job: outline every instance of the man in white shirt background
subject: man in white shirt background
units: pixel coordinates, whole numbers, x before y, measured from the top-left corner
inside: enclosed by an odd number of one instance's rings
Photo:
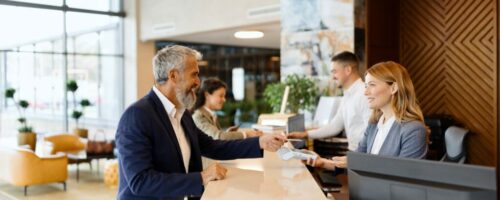
[[[368,124],[368,120],[371,113],[366,97],[364,95],[364,83],[359,74],[359,61],[356,55],[350,52],[345,51],[335,55],[332,59],[332,67],[331,74],[338,87],[342,89],[344,94],[338,111],[328,125],[315,130],[300,132],[293,132],[289,134],[288,138],[309,138],[314,139],[325,138],[339,135],[344,129],[346,134],[348,142],[348,149],[353,152],[357,147],[363,136],[363,134]]]

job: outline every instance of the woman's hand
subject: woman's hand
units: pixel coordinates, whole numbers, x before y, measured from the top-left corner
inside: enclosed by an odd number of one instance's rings
[[[307,158],[309,159],[306,160],[301,161],[305,164],[309,165],[313,167],[318,167],[323,168],[325,163],[325,160],[327,159],[322,158],[316,153],[314,151],[304,150],[305,151],[310,152],[308,153],[314,154],[316,155],[316,159]]]
[[[301,162],[311,166],[316,167],[322,168],[330,170],[335,170],[336,167],[342,168],[346,168],[347,166],[347,161],[346,156],[340,157],[332,157],[336,160],[332,160],[320,157],[318,154],[312,151],[308,151],[313,154],[317,155],[316,159],[309,159]]]
[[[332,157],[332,161],[335,167],[342,168],[347,168],[347,156],[340,156],[338,157]]]

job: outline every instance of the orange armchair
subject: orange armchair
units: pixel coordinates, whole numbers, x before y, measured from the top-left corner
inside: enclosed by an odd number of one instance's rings
[[[86,149],[86,145],[81,140],[78,136],[71,134],[57,134],[59,135],[54,135],[46,137],[45,136],[45,141],[52,143],[52,149],[51,154],[55,154],[59,152],[68,153],[77,153],[81,151]]]
[[[24,195],[27,196],[27,187],[33,185],[57,182],[62,183],[65,191],[66,191],[66,181],[68,176],[67,165],[68,161],[66,156],[64,154],[60,154],[48,157],[38,157],[33,151],[26,149],[14,149],[0,148],[0,172],[0,177],[13,185],[20,186],[24,186]]]

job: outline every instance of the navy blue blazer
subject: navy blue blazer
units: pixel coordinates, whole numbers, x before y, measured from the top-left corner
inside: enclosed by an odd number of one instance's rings
[[[252,138],[241,140],[233,140],[229,141],[215,140],[198,129],[194,123],[190,113],[186,110],[180,120],[191,149],[191,154],[188,173],[186,173],[178,141],[167,114],[160,100],[152,90],[147,95],[126,109],[120,120],[116,135],[116,142],[118,153],[120,180],[117,198],[121,200],[136,199],[181,199],[185,196],[194,197],[200,197],[204,190],[201,176],[202,166],[201,156],[221,160],[262,157],[263,154],[259,144],[258,138]]]

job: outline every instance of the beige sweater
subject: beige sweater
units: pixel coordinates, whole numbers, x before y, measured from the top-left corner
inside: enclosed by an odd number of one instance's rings
[[[197,127],[208,135],[214,138],[215,139],[226,140],[243,139],[244,137],[243,133],[241,132],[235,131],[227,132],[223,130],[221,130],[221,128],[218,122],[214,121],[210,113],[203,107],[198,108],[200,109],[195,110],[195,111],[192,117]]]

